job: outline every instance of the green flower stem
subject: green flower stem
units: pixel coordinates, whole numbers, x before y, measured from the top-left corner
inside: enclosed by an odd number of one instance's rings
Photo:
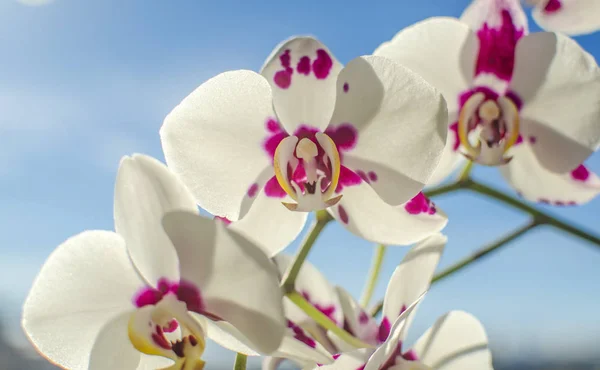
[[[286,272],[283,279],[282,288],[285,293],[289,293],[295,290],[295,282],[301,268],[316,240],[324,228],[333,218],[326,210],[316,211],[315,220],[310,231],[294,259],[293,263]]]
[[[379,277],[382,264],[385,255],[386,249],[385,245],[379,244],[381,245],[377,245],[374,253],[371,267],[368,278],[366,282],[364,290],[360,300],[361,307],[366,307],[369,303],[371,299],[376,285]]]
[[[357,348],[373,348],[373,346],[363,342],[352,335],[343,329],[337,326],[332,320],[317,309],[300,294],[294,290],[285,295],[298,307],[310,317],[318,324],[327,330],[333,333],[348,344]]]
[[[498,240],[478,250],[472,255],[456,263],[440,273],[433,278],[432,283],[438,282],[443,279],[459,271],[505,245],[534,228],[541,225],[548,225],[588,241],[600,248],[600,237],[587,232],[565,221],[563,221],[547,213],[541,211],[518,199],[496,189],[472,180],[469,176],[470,168],[468,164],[457,181],[448,185],[435,188],[429,191],[425,192],[425,196],[431,197],[459,190],[469,190],[497,200],[512,207],[520,210],[532,216],[532,221],[528,224],[520,228]],[[382,300],[375,305],[371,311],[372,316],[376,316],[381,312],[383,305]]]
[[[471,255],[449,267],[434,276],[432,280],[432,284],[437,282],[455,273],[476,261],[477,261],[503,246],[506,245],[540,224],[534,220],[525,225],[508,234],[494,242],[477,250]]]
[[[541,211],[521,201],[502,192],[472,180],[468,180],[464,182],[463,187],[476,192],[498,200],[506,204],[530,214],[535,219],[538,224],[543,224],[551,226],[564,231],[570,234],[586,240],[600,247],[600,237],[584,231],[577,227],[565,221],[563,221],[547,213]]]
[[[234,365],[233,370],[246,370],[247,361],[247,357],[245,354],[237,353]]]
[[[457,182],[460,182],[469,179],[469,176],[473,168],[473,166],[474,162],[469,160],[461,172],[457,180]]]

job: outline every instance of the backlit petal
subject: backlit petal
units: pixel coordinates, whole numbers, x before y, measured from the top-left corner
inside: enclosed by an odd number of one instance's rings
[[[126,312],[115,317],[103,327],[96,339],[91,352],[89,366],[89,370],[137,369],[140,360],[140,353],[132,345],[127,334],[127,327],[131,312]]]
[[[474,33],[468,26],[454,18],[436,17],[424,20],[402,30],[390,41],[384,43],[375,50],[374,55],[387,57],[405,66],[417,73],[441,92],[447,101],[449,112],[457,114],[458,110],[458,96],[472,85],[478,48],[478,40]]]
[[[585,166],[580,166],[574,170],[563,174],[558,174],[550,172],[541,165],[534,154],[532,147],[537,146],[537,140],[535,144],[523,143],[514,148],[511,154],[513,158],[511,162],[501,168],[501,172],[504,177],[519,194],[530,201],[546,203],[561,206],[583,204],[588,202],[600,193],[600,180],[597,175],[588,170]]]
[[[221,221],[214,221],[189,212],[171,212],[164,217],[163,224],[178,253],[181,267],[181,277],[195,284],[200,290],[207,312],[218,316],[229,322],[245,336],[254,346],[258,352],[269,354],[278,348],[282,340],[286,326],[282,303],[283,296],[279,284],[278,272],[275,266],[260,248],[236,232],[227,228]]]
[[[547,30],[561,32],[570,35],[578,35],[590,33],[600,30],[600,2],[595,0],[582,1],[580,0],[552,0],[547,2],[542,1],[532,12],[533,18],[540,27]]]
[[[143,284],[141,279],[133,269],[126,251],[123,239],[115,233],[106,231],[86,231],[67,240],[50,255],[34,282],[23,308],[22,325],[31,342],[50,361],[68,369],[79,370],[88,369],[90,353],[98,335],[114,318],[134,308],[132,301],[136,292]],[[123,329],[126,335],[126,325]]]
[[[384,301],[383,312],[383,318],[393,323],[407,308],[428,290],[436,268],[447,241],[447,237],[438,233],[424,240],[413,247],[405,256],[400,264],[395,270],[387,287]],[[405,340],[401,336],[399,340]],[[409,319],[407,325],[411,324]]]
[[[364,239],[377,243],[392,245],[407,245],[417,242],[430,235],[444,228],[448,221],[446,215],[425,198],[419,195],[403,205],[392,207],[379,198],[372,188],[363,182],[359,185],[349,187],[344,189],[344,196],[337,205],[328,209],[331,215],[352,233]]]
[[[521,113],[522,118],[536,122],[554,133],[557,143],[562,139],[569,148],[569,152],[557,151],[555,145],[549,145],[548,150],[537,153],[540,161],[548,170],[559,173],[571,170],[586,159],[600,144],[600,71],[594,57],[581,48],[575,41],[563,35],[545,32],[538,32],[525,37],[517,44],[515,71],[511,86],[512,90],[523,100],[524,104]],[[548,158],[543,157],[551,151],[555,154]],[[525,122],[522,129],[526,131]]]
[[[329,122],[334,109],[336,96],[336,78],[342,68],[340,64],[326,46],[316,39],[308,36],[298,36],[285,41],[276,47],[263,66],[261,73],[272,86],[273,94],[273,105],[281,123],[288,133],[292,134],[301,125],[306,125],[324,130]]]
[[[160,278],[167,278],[175,282],[179,277],[177,256],[173,247],[161,224],[163,215],[168,211],[179,210],[188,210],[197,213],[197,206],[192,195],[174,173],[168,170],[166,165],[151,157],[143,155],[122,158],[117,177],[115,191],[114,217],[116,230],[125,240],[128,252],[136,268],[147,281],[149,285],[155,285]]]
[[[242,201],[247,193],[253,188],[263,170],[271,164],[271,159],[263,145],[268,133],[267,128],[274,116],[271,89],[266,80],[255,72],[240,70],[221,74],[205,82],[181,102],[166,118],[160,132],[162,144],[166,160],[170,168],[178,174],[193,193],[201,207],[213,214],[226,217],[231,220],[236,220],[243,215],[240,210]]]
[[[492,361],[486,333],[482,325],[474,316],[462,311],[451,311],[437,320],[435,324],[418,340],[413,349],[416,353],[419,360],[435,369],[446,370],[463,370],[467,369],[492,370]]]
[[[375,56],[354,58],[342,71],[338,77],[338,96],[332,121],[333,125],[344,124],[351,125],[356,129],[357,137],[356,145],[346,153],[341,163],[354,171],[375,172],[378,180],[369,184],[385,202],[392,205],[399,205],[416,195],[424,186],[435,169],[439,161],[446,141],[448,113],[445,101],[436,89],[412,71],[387,58]]]

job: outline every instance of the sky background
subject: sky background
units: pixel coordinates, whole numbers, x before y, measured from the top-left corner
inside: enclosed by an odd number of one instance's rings
[[[25,342],[19,326],[20,308],[35,275],[51,251],[68,237],[87,229],[112,229],[112,201],[115,176],[120,157],[136,152],[147,153],[163,160],[158,131],[166,114],[199,84],[220,72],[235,69],[258,69],[276,44],[294,34],[315,34],[344,63],[359,55],[368,54],[402,28],[430,16],[459,16],[469,0],[385,1],[191,1],[104,0],[100,1],[58,0],[44,6],[26,6],[13,0],[0,2],[0,205],[0,316],[11,330],[9,339],[19,345]],[[598,247],[545,227],[531,232],[499,252],[434,286],[422,305],[412,333],[417,336],[440,315],[451,309],[464,309],[474,314],[485,324],[497,358],[575,358],[594,354],[600,337],[600,297],[598,293],[600,254]],[[441,269],[526,222],[527,216],[469,192],[436,197],[437,203],[451,218],[445,232],[450,239],[440,265]],[[349,234],[340,226],[332,223],[322,235],[309,258],[327,277],[359,296],[373,251],[372,245]],[[550,209],[553,213],[600,234],[600,199],[581,207]],[[375,298],[382,297],[388,280],[407,248],[389,248]],[[495,169],[475,169],[474,178],[509,191]],[[211,345],[205,358],[216,363],[230,364],[234,355]],[[576,39],[598,59],[600,55],[600,33]],[[600,154],[586,162],[593,169],[600,172]],[[286,251],[293,253],[297,242]],[[531,31],[540,30],[530,22]]]

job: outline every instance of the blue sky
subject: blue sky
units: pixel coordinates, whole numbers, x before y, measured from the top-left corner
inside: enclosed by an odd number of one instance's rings
[[[140,151],[162,159],[158,130],[165,116],[178,102],[202,82],[220,72],[233,69],[258,69],[275,44],[294,34],[313,34],[320,38],[342,62],[370,52],[402,28],[427,17],[439,15],[458,16],[469,1],[430,0],[426,1],[282,1],[238,2],[111,0],[96,1],[56,0],[47,6],[29,7],[10,0],[0,2],[0,126],[2,142],[0,146],[0,291],[4,304],[0,313],[14,331],[14,340],[19,341],[18,322],[20,306],[38,269],[51,251],[66,238],[85,229],[112,229],[112,199],[115,174],[120,156]],[[597,247],[544,227],[531,233],[482,262],[435,286],[422,306],[413,331],[422,331],[439,315],[451,309],[464,309],[477,315],[486,326],[498,356],[558,356],[576,356],[594,351],[592,344],[600,339],[598,282],[600,278],[600,254]],[[526,222],[526,216],[472,194],[462,193],[440,197],[436,202],[451,218],[445,232],[450,240],[440,266],[447,266],[477,248]],[[332,280],[359,296],[372,252],[370,243],[355,238],[336,224],[328,227],[309,258]],[[583,207],[550,210],[588,229],[598,231],[600,200],[595,200]],[[387,279],[407,249],[395,247],[388,252],[376,297],[382,297]],[[507,190],[495,169],[477,169],[474,177]],[[600,33],[577,40],[598,58],[600,54]],[[214,348],[208,357],[228,362],[233,356]],[[587,161],[591,168],[600,171],[599,154]],[[539,29],[531,22],[532,32]]]

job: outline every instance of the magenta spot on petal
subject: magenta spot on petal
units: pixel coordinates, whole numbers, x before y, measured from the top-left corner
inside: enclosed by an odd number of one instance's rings
[[[327,78],[333,65],[333,61],[327,52],[323,49],[317,49],[317,59],[313,62],[312,67],[314,73],[317,79],[323,79]]]
[[[546,204],[550,204],[550,201],[549,200],[544,198],[540,198],[538,201],[539,203]]]
[[[361,179],[367,183],[371,182],[370,181],[366,173],[365,172],[361,170],[357,170],[356,173]]]
[[[516,43],[525,34],[523,29],[518,30],[514,24],[509,10],[502,10],[502,25],[498,28],[490,28],[487,23],[484,23],[477,33],[480,44],[479,52],[475,70],[475,76],[483,72],[493,73],[499,78],[510,81],[514,67]]]
[[[458,150],[461,144],[460,145],[460,141],[458,131],[458,122],[455,122],[449,126],[449,135],[454,135],[455,139],[453,147],[453,150],[456,151]]]
[[[280,55],[279,60],[280,58],[281,66],[284,67],[286,69],[291,68],[291,62],[290,49],[286,49],[282,55]]]
[[[362,178],[357,174],[346,167],[341,165],[340,171],[340,175],[337,190],[336,188],[336,193],[340,193],[344,187],[349,186],[357,185],[362,182]]]
[[[164,332],[173,333],[179,326],[177,321],[173,319],[173,320],[170,321],[167,326],[163,327]]]
[[[522,135],[519,135],[514,145],[518,145],[522,143],[523,142],[523,138]]]
[[[273,118],[269,118],[266,123],[266,127],[269,132],[277,133],[282,131],[278,121],[277,120]]]
[[[570,206],[573,206],[577,205],[577,202],[573,201],[569,201],[567,204]]]
[[[374,171],[370,171],[368,174],[369,178],[372,182],[376,182],[378,180],[378,176]]]
[[[369,318],[366,312],[362,311],[359,316],[359,323],[364,325],[365,324],[369,321]]]
[[[158,303],[162,299],[163,295],[162,293],[152,288],[147,287],[138,293],[134,298],[134,305],[139,308],[149,305],[154,305]]]
[[[298,63],[297,68],[298,73],[308,76],[310,74],[311,68],[310,59],[308,56],[305,56],[301,57]]]
[[[358,138],[358,133],[355,127],[348,123],[344,123],[338,126],[329,126],[325,132],[334,142],[339,151],[343,152],[348,151],[354,148],[357,142]]]
[[[346,84],[345,82],[343,86],[343,90],[346,94],[349,90],[349,85],[346,81]]]
[[[226,217],[216,216],[213,218],[222,222],[226,225],[229,225],[233,222]]]
[[[574,180],[584,182],[589,178],[590,174],[589,170],[583,165],[579,165],[576,169],[571,172],[571,175]]]
[[[329,319],[337,324],[337,323],[333,316],[336,310],[334,305],[321,305],[317,303],[312,301],[310,295],[307,291],[302,291],[301,293],[304,298],[322,313],[329,318]]]
[[[288,320],[288,328],[291,328],[294,333],[294,338],[312,348],[316,348],[316,343],[313,339],[306,335],[306,334],[302,328],[292,322],[292,321]]]
[[[529,141],[531,144],[535,144],[537,142],[537,138],[535,136],[531,136],[529,137]]]
[[[403,314],[406,310],[407,309],[406,305],[403,304],[400,311],[399,316]]]
[[[408,351],[402,355],[403,358],[408,361],[418,361],[418,357],[415,351],[414,350],[410,350]]]
[[[436,214],[437,210],[434,203],[430,200],[421,192],[405,204],[405,210],[410,214],[417,215],[423,213],[429,214],[431,215]]]
[[[391,327],[390,320],[386,317],[384,317],[379,327],[378,336],[378,340],[382,343],[387,339],[390,333]]]
[[[286,195],[285,191],[282,189],[277,180],[275,176],[274,176],[269,180],[268,180],[266,184],[264,189],[267,196],[277,198],[284,198]]]
[[[357,370],[364,370],[366,366],[366,364],[363,365],[356,369]]]
[[[557,206],[564,206],[565,204],[564,202],[560,201],[555,201],[554,205]]]
[[[507,98],[510,99],[517,108],[520,111],[523,105],[523,101],[522,100],[516,93],[516,92],[509,90],[503,95]]]
[[[339,216],[341,220],[344,224],[348,224],[349,222],[349,217],[345,209],[342,205],[338,205],[338,210]]]
[[[274,77],[274,81],[277,86],[282,89],[287,89],[291,85],[291,81],[292,73],[286,70],[282,70],[284,71],[279,71],[275,73]]]
[[[253,198],[257,194],[259,187],[257,183],[253,183],[249,188],[247,192],[247,195],[251,198]]]
[[[559,11],[562,7],[560,0],[550,0],[546,5],[544,8],[544,11],[548,13],[551,13]]]
[[[339,354],[335,354],[331,357],[335,360],[338,359],[341,355],[341,353],[337,353]]]
[[[202,298],[199,289],[192,283],[181,279],[177,288],[176,293],[178,300],[185,302],[188,310],[199,313],[203,313],[204,306]]]

